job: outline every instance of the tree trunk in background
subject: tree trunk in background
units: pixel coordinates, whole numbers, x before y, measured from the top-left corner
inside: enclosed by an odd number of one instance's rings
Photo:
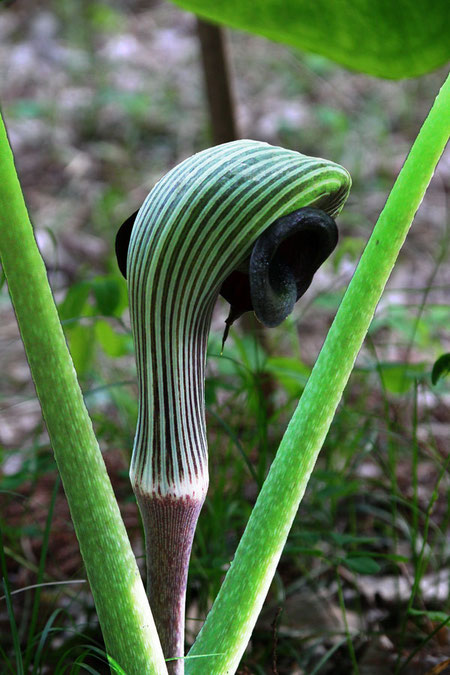
[[[197,27],[201,50],[201,55],[210,116],[212,136],[214,144],[219,144],[235,140],[239,137],[235,120],[233,96],[231,87],[224,34],[220,27],[206,22],[198,18]]]

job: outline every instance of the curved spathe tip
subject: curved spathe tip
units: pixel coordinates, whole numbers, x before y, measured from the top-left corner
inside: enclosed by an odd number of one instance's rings
[[[248,271],[236,270],[223,282],[220,292],[231,305],[230,314],[226,322],[228,326],[243,313],[253,310],[261,323],[268,327],[277,326],[291,313],[296,302],[308,289],[315,273],[336,247],[338,239],[338,231],[334,220],[327,214],[319,209],[305,207],[278,219],[261,234],[254,244],[248,264]]]
[[[308,288],[317,269],[330,254],[337,244],[337,230],[333,220],[341,210],[350,190],[351,178],[343,167],[324,159],[308,157],[295,151],[274,147],[258,141],[243,140],[224,144],[205,150],[182,162],[157,183],[142,206],[139,227],[134,228],[137,212],[130,216],[119,230],[116,240],[116,251],[119,268],[125,277],[130,273],[130,283],[134,284],[134,268],[127,264],[127,258],[146,255],[149,240],[143,233],[152,227],[154,242],[161,236],[175,243],[181,257],[171,259],[171,278],[181,279],[180,289],[190,288],[189,297],[193,298],[193,279],[199,279],[197,286],[198,297],[203,299],[206,289],[211,289],[211,298],[218,287],[231,306],[227,327],[244,312],[255,311],[257,317],[265,326],[276,326],[291,312],[295,303]],[[161,263],[152,253],[147,270],[153,274]],[[128,256],[131,237],[136,245]]]

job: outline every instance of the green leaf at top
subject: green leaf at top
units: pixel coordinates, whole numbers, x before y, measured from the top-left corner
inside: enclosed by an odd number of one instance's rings
[[[309,0],[222,0],[216,3],[209,0],[173,0],[176,4],[209,20],[261,35],[273,40],[324,56],[346,67],[372,75],[393,79],[422,75],[444,64],[450,57],[450,16],[448,0]]]

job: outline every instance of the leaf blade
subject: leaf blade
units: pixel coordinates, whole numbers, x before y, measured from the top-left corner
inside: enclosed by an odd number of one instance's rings
[[[257,3],[238,0],[225,0],[220,3],[212,3],[208,0],[173,0],[175,4],[208,20],[252,33],[310,52],[320,54],[350,69],[389,79],[418,76],[431,71],[444,64],[450,57],[450,49],[447,37],[450,31],[448,5],[446,0],[435,0],[432,13],[428,0],[398,0],[394,3],[374,3],[369,0],[345,0],[335,3],[324,0],[317,0],[313,3],[306,0],[261,0]]]

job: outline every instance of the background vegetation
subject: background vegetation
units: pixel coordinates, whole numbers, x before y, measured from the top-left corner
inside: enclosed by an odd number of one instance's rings
[[[443,157],[378,311],[313,476],[261,617],[241,667],[241,673],[390,673],[426,673],[448,657],[448,564],[450,389],[444,378],[433,387],[429,375],[437,357],[448,350],[449,287],[447,199],[450,169],[448,154]],[[67,1],[32,7],[16,2],[0,14],[1,100],[20,177],[82,387],[136,554],[143,560],[141,526],[127,475],[135,425],[137,393],[125,287],[113,257],[113,241],[119,224],[138,207],[157,179],[177,162],[212,143],[194,18],[170,5],[134,1],[111,3]],[[257,326],[235,327],[220,357],[225,303],[218,303],[209,346],[207,396],[210,454],[210,492],[199,522],[191,566],[188,603],[188,640],[193,638],[217,592],[257,494],[368,235],[411,144],[444,77],[443,70],[421,78],[392,83],[350,73],[317,56],[309,56],[253,36],[231,31],[228,38],[240,136],[264,140],[341,163],[351,172],[355,186],[340,220],[341,245],[293,314],[280,328],[259,335]],[[103,646],[74,535],[5,286],[0,296],[1,399],[0,404],[0,491],[4,565],[13,594],[13,608],[0,599],[2,670],[14,672],[18,643],[35,672],[69,672],[78,658],[82,672],[108,671],[89,646]]]

